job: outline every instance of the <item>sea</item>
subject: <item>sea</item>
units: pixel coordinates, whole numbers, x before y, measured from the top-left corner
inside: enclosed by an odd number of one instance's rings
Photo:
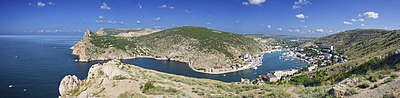
[[[37,35],[0,35],[0,98],[55,98],[59,96],[58,87],[63,77],[67,75],[76,75],[79,79],[84,79],[87,77],[87,73],[92,64],[103,63],[106,61],[95,61],[84,63],[75,62],[76,56],[72,55],[70,47],[77,43],[82,38],[82,34],[77,34],[69,35],[65,34],[61,35],[53,34],[41,34]],[[196,72],[190,69],[186,63],[171,61],[161,61],[149,58],[140,58],[129,60],[123,60],[124,63],[132,64],[135,66],[167,73],[191,77],[217,80],[227,82],[236,82],[240,81],[240,78],[254,79],[263,74],[276,70],[282,70],[294,68],[300,68],[307,65],[307,63],[296,60],[286,60],[279,59],[283,52],[272,52],[264,55],[262,65],[257,68],[257,70],[251,69],[231,73],[216,75],[205,74]]]

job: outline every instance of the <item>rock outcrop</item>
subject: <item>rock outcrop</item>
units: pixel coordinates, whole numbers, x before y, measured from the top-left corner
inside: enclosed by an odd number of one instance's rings
[[[72,75],[68,75],[64,77],[61,82],[59,87],[59,91],[60,95],[64,95],[61,97],[64,97],[70,94],[74,93],[74,91],[79,89],[80,86],[83,86],[83,82],[80,80],[74,75],[70,76]]]
[[[82,39],[78,43],[71,47],[72,51],[72,54],[77,56],[79,58],[75,61],[84,62],[86,62],[94,60],[101,60],[120,59],[129,59],[133,58],[133,55],[129,54],[122,50],[118,49],[114,47],[102,48],[95,46],[91,41],[91,40],[94,35],[95,34],[88,30],[87,30],[84,35]]]

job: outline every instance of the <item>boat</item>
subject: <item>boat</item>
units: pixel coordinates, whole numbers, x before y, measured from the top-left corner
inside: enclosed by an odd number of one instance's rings
[[[9,88],[13,88],[14,86],[13,85],[9,85]]]
[[[257,66],[253,66],[255,67],[252,67],[252,69],[257,70]]]

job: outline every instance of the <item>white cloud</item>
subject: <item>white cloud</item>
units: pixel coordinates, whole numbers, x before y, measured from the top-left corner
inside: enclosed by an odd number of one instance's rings
[[[101,9],[106,10],[110,10],[111,9],[104,1],[103,3],[100,7]]]
[[[105,21],[101,20],[96,20],[96,23],[103,23]]]
[[[269,29],[273,27],[271,25],[267,25],[268,30]]]
[[[307,22],[304,20],[300,20],[300,22]]]
[[[139,20],[137,20],[136,23],[138,24],[142,24],[145,23]]]
[[[208,25],[209,25],[212,23],[210,22],[205,23]]]
[[[379,13],[373,12],[364,12],[364,13],[357,15],[360,17],[368,18],[377,19],[379,18]]]
[[[142,11],[143,7],[140,3],[137,4],[140,11],[141,9]]]
[[[303,14],[298,14],[297,13],[296,18],[303,19],[307,17]]]
[[[343,24],[350,25],[354,24],[351,22],[343,21]]]
[[[283,29],[281,28],[276,29],[280,31]]]
[[[55,3],[54,3],[50,1],[49,0],[48,5],[55,5]]]
[[[193,13],[192,12],[186,9],[185,8],[185,13],[189,14]]]
[[[50,1],[47,3],[40,1],[39,2],[33,3],[28,3],[28,5],[42,8],[42,7],[51,6],[55,5],[56,4]]]
[[[322,29],[317,29],[314,31],[320,32],[324,32],[324,30]]]
[[[159,17],[154,18],[155,21],[158,21],[162,18]]]
[[[363,22],[365,20],[362,18],[358,18],[360,19],[351,19],[352,22]]]
[[[100,20],[102,20],[106,17],[102,16],[98,16],[99,21]]]
[[[300,32],[300,30],[298,29],[296,29],[295,32]]]
[[[242,2],[242,5],[251,5],[249,4],[254,5],[260,5],[266,2],[266,0],[249,0],[245,2]]]
[[[174,9],[174,7],[173,6],[169,6],[165,4],[158,6],[158,8],[165,8]]]
[[[242,2],[242,5],[249,5],[249,2]]]
[[[366,25],[362,24],[360,25],[364,27]]]
[[[165,5],[161,5],[157,7],[161,8],[167,8],[167,5],[163,4]]]
[[[302,6],[309,4],[311,3],[307,0],[297,0],[299,1],[295,1],[294,5],[291,7],[294,9],[302,8]]]
[[[293,29],[295,30],[289,29],[287,30],[290,32],[294,32],[299,33],[301,31],[298,29]]]
[[[47,5],[46,4],[40,1],[38,2],[37,3],[38,8],[39,7],[43,7]]]
[[[267,0],[248,0],[249,3],[253,5],[260,5],[266,1]]]

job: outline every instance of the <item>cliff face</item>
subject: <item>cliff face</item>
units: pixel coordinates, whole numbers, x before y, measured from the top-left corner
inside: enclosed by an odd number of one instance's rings
[[[114,47],[102,48],[95,46],[91,41],[94,34],[88,30],[87,30],[84,35],[82,39],[78,43],[71,47],[72,51],[72,54],[77,56],[78,57],[77,61],[82,62],[86,62],[94,60],[100,60],[119,59],[128,59],[133,58],[133,55],[129,54],[122,50],[118,49]]]

